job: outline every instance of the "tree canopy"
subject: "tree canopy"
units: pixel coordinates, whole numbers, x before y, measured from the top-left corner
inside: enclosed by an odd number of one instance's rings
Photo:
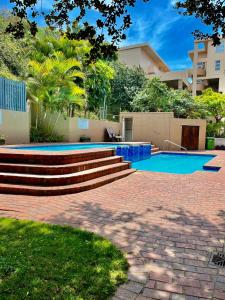
[[[173,112],[175,117],[180,118],[184,118],[199,117],[199,105],[194,99],[191,94],[188,90],[175,90],[168,87],[166,83],[161,82],[159,78],[154,78],[147,81],[143,89],[138,92],[134,98],[133,102],[131,104],[134,111],[153,112]]]
[[[128,7],[132,7],[136,5],[136,0],[115,0],[111,1],[95,0],[79,0],[75,1],[71,0],[55,0],[49,12],[47,12],[41,9],[38,0],[12,0],[9,2],[13,3],[12,13],[20,19],[18,21],[10,23],[7,29],[10,32],[16,37],[21,38],[24,34],[24,25],[23,20],[27,20],[29,25],[31,34],[34,35],[38,32],[37,22],[37,18],[43,17],[47,25],[51,28],[56,28],[63,31],[66,29],[67,36],[71,39],[81,40],[88,39],[91,45],[93,46],[91,50],[91,57],[94,58],[98,57],[103,54],[105,57],[113,55],[116,50],[116,46],[118,42],[126,38],[125,30],[129,28],[131,24],[131,18],[128,12]],[[86,16],[91,10],[95,10],[99,15],[94,24],[89,24],[86,20]],[[80,26],[79,30],[75,31],[70,29],[72,24],[76,24]],[[106,35],[111,38],[111,44],[106,44],[104,43]],[[72,20],[71,13],[75,13],[75,16]],[[144,2],[148,2],[150,0],[141,0]]]
[[[208,26],[212,26],[212,34],[204,33],[196,29],[194,33],[195,37],[199,39],[205,39],[212,38],[214,46],[220,44],[221,36],[225,38],[225,5],[224,0],[202,0],[204,1],[196,0],[188,0],[180,1],[176,0],[176,7],[185,15],[190,16],[194,16],[200,19],[204,24]]]
[[[143,69],[137,67],[129,68],[127,66],[117,62],[113,62],[111,65],[115,70],[115,75],[111,83],[111,98],[109,102],[109,109],[112,115],[118,115],[122,111],[131,111],[132,109],[131,103],[134,99],[135,95],[142,89],[147,80]]]
[[[159,78],[153,78],[152,80],[148,80],[144,88],[138,93],[136,95],[132,103],[132,106],[134,111],[153,112],[168,111],[169,107],[170,97],[170,95],[168,87],[165,83],[161,82]]]
[[[74,116],[75,112],[80,113],[93,112],[97,114],[104,102],[110,98],[111,87],[110,83],[114,75],[114,71],[109,62],[100,59],[90,62],[89,58],[90,56],[91,46],[88,41],[69,40],[66,35],[61,35],[57,32],[53,32],[48,29],[42,29],[32,41],[33,46],[30,55],[31,60],[35,67],[39,66],[44,68],[35,68],[36,74],[33,71],[33,65],[30,71],[31,76],[36,78],[36,82],[42,80],[44,75],[44,81],[42,85],[42,88],[45,92],[42,96],[46,100],[46,91],[53,91],[54,87],[59,87],[57,76],[62,79],[60,87],[65,86],[63,94],[57,93],[57,101],[65,106],[69,116]],[[68,78],[68,72],[63,69],[63,65],[72,67],[72,72],[75,76]],[[72,93],[65,95],[65,90],[69,91],[71,85],[68,86],[68,79],[73,81],[73,88]],[[83,101],[82,110],[79,111],[77,104],[80,100],[79,99]],[[70,64],[71,62],[76,63],[76,65]],[[67,103],[65,102],[66,98],[69,99]],[[41,72],[46,69],[49,71],[43,72]],[[33,83],[29,86],[34,87]],[[34,93],[36,93],[36,89],[34,89]]]
[[[0,75],[9,79],[17,79],[18,75],[20,77],[26,73],[28,62],[28,57],[29,47],[28,40],[26,37],[17,41],[12,35],[6,33],[5,30],[7,26],[9,20],[15,19],[10,14],[6,12],[2,12],[0,15]]]
[[[86,69],[87,77],[85,85],[87,92],[87,104],[85,108],[85,112],[88,110],[97,114],[99,113],[100,106],[101,107],[106,110],[106,107],[109,103],[111,96],[111,82],[114,77],[115,73],[114,69],[110,65],[107,61],[99,60],[97,62],[89,64]]]
[[[179,90],[169,89],[170,98],[169,109],[174,112],[174,116],[177,118],[197,118],[200,116],[199,113],[200,106],[195,102],[193,97],[189,91],[187,90]]]
[[[89,58],[92,47],[88,41],[69,40],[66,35],[62,35],[58,32],[47,29],[41,29],[36,36],[31,41],[31,50],[29,54],[28,72],[25,78],[27,85],[28,97],[32,104],[32,140],[37,141],[57,139],[52,135],[54,130],[55,125],[61,115],[72,117],[90,114],[97,116],[104,101],[110,98],[111,86],[110,82],[114,75],[114,71],[109,62],[100,59],[90,62]],[[48,113],[56,115],[56,119],[49,117]]]
[[[44,62],[40,63],[38,61],[32,60],[29,62],[30,70],[29,77],[27,80],[28,91],[31,99],[38,103],[41,103],[41,107],[46,111],[48,110],[52,112],[59,111],[66,114],[70,108],[71,104],[74,104],[81,107],[84,101],[85,90],[76,84],[76,79],[79,78],[83,79],[85,75],[81,70],[82,66],[80,62],[74,58],[66,59],[62,52],[55,52],[51,58],[47,58]]]
[[[34,114],[33,125],[35,121],[35,128],[43,122],[42,117],[47,112],[57,112],[70,117],[83,115],[91,117],[98,118],[101,108],[109,102],[111,97],[111,81],[114,76],[114,69],[109,61],[101,59],[90,60],[92,46],[88,40],[79,40],[69,39],[65,33],[63,34],[56,30],[53,31],[48,28],[39,28],[38,32],[35,37],[29,38],[29,34],[25,34],[24,38],[18,40],[14,38],[12,34],[5,32],[8,18],[13,20],[17,19],[6,12],[0,15],[0,75],[12,79],[25,81],[27,86],[27,94],[28,98],[31,103]]]
[[[196,97],[195,100],[202,108],[204,110],[204,114],[211,117],[215,118],[215,119],[217,123],[221,121],[225,116],[225,95],[214,91],[210,88],[208,88],[202,92],[202,95]]]
[[[105,58],[113,56],[120,41],[126,39],[126,30],[131,26],[132,22],[128,8],[135,6],[137,0],[114,0],[110,1],[102,0],[63,0],[55,0],[52,4],[50,10],[43,10],[41,6],[43,0],[9,0],[13,5],[12,11],[14,15],[18,17],[18,20],[10,21],[7,30],[12,33],[15,37],[20,38],[24,36],[25,29],[24,20],[26,20],[29,26],[31,34],[34,35],[38,32],[37,21],[38,18],[43,17],[47,26],[51,28],[66,32],[68,38],[79,40],[88,40],[93,47],[91,49],[91,58],[94,59],[103,55]],[[223,0],[206,0],[202,1],[190,0],[181,1],[177,0],[175,6],[179,11],[185,15],[193,15],[201,20],[205,24],[212,27],[212,34],[205,34],[197,30],[193,34],[198,38],[212,38],[214,45],[220,44],[220,35],[225,36],[225,8]],[[87,22],[87,15],[92,9],[99,14],[94,23]],[[110,43],[104,43],[106,37],[110,38]],[[78,30],[73,30],[75,26],[80,26]],[[141,0],[148,3],[151,0]],[[72,12],[75,17],[71,18]]]

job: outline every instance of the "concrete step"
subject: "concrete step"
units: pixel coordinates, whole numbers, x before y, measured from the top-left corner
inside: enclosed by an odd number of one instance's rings
[[[123,161],[123,157],[119,156],[113,156],[109,157],[103,158],[92,160],[91,160],[75,163],[59,165],[44,165],[30,164],[0,163],[0,172],[5,173],[15,173],[32,174],[36,174],[41,175],[39,174],[48,175],[54,175],[74,173],[84,171],[86,170],[104,166],[122,162]]]
[[[31,151],[27,150],[25,151],[13,149],[8,148],[6,152],[6,150],[2,148],[0,151],[0,162],[7,163],[30,164],[53,165],[58,165],[75,163],[109,157],[115,155],[115,149],[96,149],[71,151],[57,152]]]
[[[58,175],[40,175],[15,173],[11,173],[1,172],[0,175],[0,183],[22,184],[26,185],[39,186],[56,186],[58,187],[64,185],[69,185],[79,183],[97,178],[122,171],[130,168],[130,164],[127,162],[122,162],[113,164],[83,171],[75,173],[66,174]]]
[[[34,186],[24,185],[20,185],[4,183],[0,183],[0,193],[9,194],[20,194],[24,195],[43,196],[50,196],[77,193],[85,191],[99,187],[117,180],[127,176],[135,172],[135,169],[126,169],[112,174],[108,174],[101,177],[92,179],[84,182],[68,185],[63,186],[45,187]]]

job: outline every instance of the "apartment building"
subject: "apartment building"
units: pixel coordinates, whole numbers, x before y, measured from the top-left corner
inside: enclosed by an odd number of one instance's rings
[[[177,89],[181,89],[190,88],[190,85],[188,81],[188,74],[186,70],[184,71],[175,72],[171,71],[169,67],[150,45],[146,43],[138,44],[120,48],[118,52],[118,58],[120,62],[126,64],[128,67],[139,66],[143,69],[145,73],[148,78],[159,77],[161,81],[166,82],[168,86]]]
[[[220,45],[216,47],[213,46],[211,40],[207,40],[203,41],[194,41],[194,50],[189,52],[189,56],[193,63],[192,69],[177,71],[171,71],[169,67],[155,51],[151,48],[149,44],[139,44],[120,48],[118,56],[120,62],[125,63],[128,67],[137,66],[142,67],[148,78],[158,77],[170,87],[177,89],[187,89],[192,91],[193,96],[201,93],[205,88],[210,87],[219,92],[225,93],[225,40],[222,40]]]
[[[201,93],[204,89],[208,87],[212,87],[216,91],[223,93],[225,93],[225,40],[223,39],[220,45],[214,47],[211,40],[197,41],[194,42],[194,50],[189,51],[189,56],[193,63],[192,69],[188,72],[192,79],[192,93],[195,97],[195,95]]]
[[[159,75],[162,73],[169,72],[170,70],[168,66],[163,60],[155,51],[153,48],[151,48],[149,44],[145,43],[143,44],[138,44],[120,48],[119,51],[118,55],[119,61],[127,65],[128,67],[139,66],[143,69],[147,76],[148,75]]]

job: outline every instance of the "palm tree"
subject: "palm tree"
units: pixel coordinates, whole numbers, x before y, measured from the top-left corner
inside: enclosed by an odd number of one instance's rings
[[[31,66],[35,69],[41,66],[44,68],[50,69],[50,76],[45,76],[42,78],[38,75],[39,81],[44,78],[44,82],[39,83],[39,91],[41,94],[37,99],[44,98],[45,99],[44,103],[54,102],[53,108],[59,105],[64,114],[73,117],[77,108],[82,107],[76,103],[82,100],[84,116],[85,116],[88,110],[98,113],[99,107],[104,105],[109,94],[110,94],[111,86],[110,82],[114,75],[114,72],[107,62],[100,60],[90,63],[90,55],[91,47],[88,41],[69,40],[66,36],[62,35],[55,31],[54,32],[44,29],[38,33],[38,35],[34,42],[33,50],[31,54],[32,60]],[[70,68],[71,62],[76,64],[72,69],[72,74]],[[55,86],[60,88],[59,90],[55,90]],[[82,94],[85,88],[86,95]],[[54,69],[53,67],[52,60],[54,60]],[[49,91],[47,95],[45,90]],[[37,73],[41,72],[37,69]],[[69,92],[72,88],[73,92]],[[54,96],[52,100],[52,95]]]
[[[30,73],[27,79],[28,96],[32,103],[35,110],[36,120],[36,127],[38,126],[38,122],[41,121],[41,115],[45,117],[48,112],[54,113],[56,112],[66,114],[72,105],[79,107],[83,106],[85,99],[85,90],[76,83],[78,79],[83,81],[85,76],[82,70],[82,66],[80,62],[73,58],[66,58],[62,52],[58,51],[53,53],[52,57],[48,58],[43,62],[41,63],[36,60],[31,60],[29,64],[30,69]]]

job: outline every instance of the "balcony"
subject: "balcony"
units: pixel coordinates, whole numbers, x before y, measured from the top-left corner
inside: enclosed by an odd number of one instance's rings
[[[206,69],[201,68],[197,68],[197,76],[200,77],[205,77],[206,75]],[[188,76],[191,77],[193,76],[193,69],[189,69],[188,72]]]
[[[198,52],[198,59],[200,59],[207,58],[208,56],[208,54],[206,49],[198,49],[197,54]],[[194,50],[190,51],[189,50],[188,54],[192,61],[194,60]]]

